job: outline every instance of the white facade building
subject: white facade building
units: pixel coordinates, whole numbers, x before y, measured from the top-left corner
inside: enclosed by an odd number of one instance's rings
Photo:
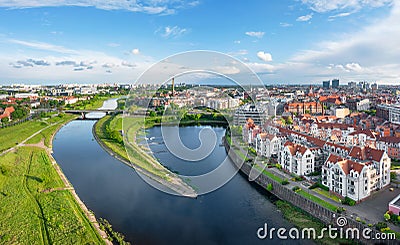
[[[301,145],[295,144],[291,142],[287,142],[283,149],[280,153],[279,162],[283,169],[291,173],[293,173],[299,176],[302,176],[313,173],[315,168],[315,156],[313,152],[308,148]]]

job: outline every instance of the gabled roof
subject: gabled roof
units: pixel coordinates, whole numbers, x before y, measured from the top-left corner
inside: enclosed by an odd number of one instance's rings
[[[7,107],[4,111],[2,115],[0,115],[0,119],[7,117],[10,117],[13,112],[15,111],[14,107]]]
[[[308,149],[308,148],[298,144],[293,144],[293,143],[289,141],[285,143],[285,148],[286,146],[289,150],[292,156],[296,155],[298,152],[302,155],[304,155],[304,154]],[[289,142],[291,143],[288,143]]]
[[[358,130],[349,134],[349,135],[353,135],[364,134],[372,138],[375,138],[375,136],[372,132],[371,130],[367,129],[361,129],[363,130]]]
[[[373,148],[367,147],[353,147],[349,155],[350,157],[355,158],[361,160],[373,160],[377,162],[378,162],[382,159],[384,152],[383,150],[378,150]]]
[[[343,172],[347,175],[349,174],[351,170],[353,170],[359,173],[361,173],[363,169],[365,166],[364,164],[360,163],[350,160],[346,159],[347,160],[343,160],[339,162],[338,163],[341,168],[342,168]]]
[[[331,142],[326,142],[326,145],[332,147],[332,146],[336,148],[339,148],[346,151],[350,152],[351,150],[351,149],[345,146],[337,144],[335,144]]]

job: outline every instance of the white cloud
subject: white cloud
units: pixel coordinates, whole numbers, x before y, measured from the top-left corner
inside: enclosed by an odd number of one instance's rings
[[[307,14],[309,15],[299,16],[296,20],[296,21],[303,22],[305,22],[311,20],[313,16],[313,14]]]
[[[361,80],[376,81],[387,84],[399,84],[400,80],[400,64],[399,60],[400,54],[400,27],[397,23],[400,18],[400,1],[396,1],[393,5],[387,17],[377,20],[373,23],[358,30],[350,33],[339,35],[334,39],[327,41],[316,43],[311,49],[299,51],[285,62],[270,67],[272,72],[263,73],[258,70],[260,76],[267,84],[272,82],[287,83],[316,83],[320,84],[321,81],[339,77],[342,83]],[[256,68],[260,68],[259,65],[251,65]]]
[[[143,0],[139,1],[135,0],[131,1],[127,0],[115,0],[111,1],[89,0],[12,0],[14,1],[6,0],[0,0],[0,7],[17,8],[28,8],[47,7],[70,6],[89,7],[93,7],[104,10],[125,10],[133,12],[142,12],[150,14],[174,14],[177,10],[181,9],[195,7],[200,3],[197,1],[191,1],[169,0]]]
[[[251,37],[255,37],[260,39],[264,36],[265,32],[258,31],[254,32],[256,31],[248,31],[250,32],[245,32],[245,34]]]
[[[284,22],[281,22],[280,25],[282,27],[289,27],[294,26],[292,24]]]
[[[239,40],[235,40],[234,43],[236,44],[240,44],[242,42]]]
[[[131,52],[133,55],[137,55],[141,53],[140,52],[139,49],[136,48],[131,51]]]
[[[106,63],[101,66],[104,68],[111,68],[115,67],[115,64],[113,63]]]
[[[251,68],[254,72],[259,73],[273,73],[276,69],[273,65],[269,64],[262,63],[258,63],[254,62],[255,63],[247,63],[245,64]]]
[[[110,47],[118,47],[121,45],[118,43],[108,43],[107,45]]]
[[[240,69],[235,66],[218,66],[214,68],[216,69],[215,70],[219,73],[227,75],[239,74],[240,73]]]
[[[260,51],[257,53],[257,57],[261,60],[266,61],[264,62],[268,62],[272,61],[272,55],[270,53],[266,53],[262,51]]]
[[[314,11],[321,13],[338,10],[343,10],[348,9],[356,11],[364,7],[380,7],[389,4],[390,4],[397,0],[302,0],[302,3],[307,5]]]
[[[122,61],[121,64],[123,66],[132,68],[136,67],[136,65],[132,63],[126,61]]]
[[[333,20],[337,18],[350,16],[352,13],[348,12],[342,12],[344,13],[340,13],[335,15],[329,16],[329,20]]]
[[[178,26],[167,26],[163,28],[156,31],[156,33],[161,33],[161,36],[165,38],[171,38],[178,37],[182,35],[187,33],[189,30],[185,28],[182,28]]]
[[[248,50],[242,49],[240,50],[228,53],[229,55],[236,56],[241,56],[246,55],[248,54]]]
[[[42,42],[30,41],[26,41],[14,39],[11,39],[7,40],[11,43],[12,43],[35,49],[54,52],[60,53],[71,54],[76,54],[77,52],[76,50],[68,49],[62,46],[55,45],[47,43]]]
[[[360,72],[364,70],[363,69],[358,63],[348,63],[350,64],[346,64],[345,67],[348,71]]]

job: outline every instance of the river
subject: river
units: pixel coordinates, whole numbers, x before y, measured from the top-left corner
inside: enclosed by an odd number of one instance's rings
[[[108,154],[101,148],[92,135],[92,128],[95,122],[78,120],[67,124],[56,134],[53,144],[54,157],[74,187],[77,193],[89,209],[93,210],[96,216],[108,219],[115,230],[123,233],[127,240],[135,244],[263,244],[271,242],[276,243],[280,240],[259,240],[256,234],[258,228],[267,223],[269,227],[292,227],[267,197],[267,192],[258,186],[247,181],[247,177],[241,174],[237,174],[225,185],[217,190],[194,199],[176,196],[164,193],[150,186],[133,170]],[[172,169],[187,174],[200,173],[214,169],[215,163],[227,154],[222,146],[216,147],[210,156],[198,163],[181,162],[176,163],[166,150],[161,142],[150,145],[156,157]],[[180,129],[180,135],[184,138],[194,138],[194,134],[204,126],[197,127],[185,127]],[[149,137],[155,137],[155,143],[160,136],[160,129],[156,127],[148,130]],[[220,141],[225,129],[217,127],[212,127]],[[283,241],[286,245],[289,241]]]

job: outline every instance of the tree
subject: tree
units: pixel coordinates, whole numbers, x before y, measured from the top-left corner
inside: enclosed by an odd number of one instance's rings
[[[386,221],[390,220],[390,215],[387,213],[384,214],[384,218]]]
[[[1,122],[4,123],[8,123],[9,122],[9,118],[7,117],[5,117],[1,119]]]

